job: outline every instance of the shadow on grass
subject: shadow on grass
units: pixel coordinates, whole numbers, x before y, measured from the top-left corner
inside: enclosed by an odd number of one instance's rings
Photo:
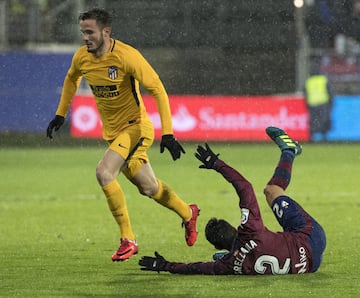
[[[115,279],[108,283],[108,287],[118,289],[118,293],[130,295],[133,297],[225,297],[252,297],[261,297],[265,296],[280,297],[296,297],[309,295],[319,295],[333,291],[332,284],[333,276],[325,273],[321,273],[298,275],[276,275],[239,276],[232,275],[222,276],[188,275],[171,274],[166,272],[157,273],[155,272],[147,272],[139,270],[138,274],[133,271],[119,276],[119,279]]]

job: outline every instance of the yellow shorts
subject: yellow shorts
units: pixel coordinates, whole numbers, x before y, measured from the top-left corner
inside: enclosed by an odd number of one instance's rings
[[[151,121],[143,121],[131,125],[127,127],[119,134],[115,140],[109,142],[109,149],[115,151],[125,159],[127,159],[130,152],[137,144],[142,137],[144,142],[137,149],[127,163],[127,167],[123,171],[124,175],[129,179],[135,176],[140,169],[143,163],[149,162],[149,158],[147,154],[147,150],[152,144],[154,140],[154,130]]]

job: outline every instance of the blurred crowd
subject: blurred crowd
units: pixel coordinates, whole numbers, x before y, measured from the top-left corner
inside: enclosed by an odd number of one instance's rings
[[[194,73],[198,71],[197,78],[214,77],[214,73],[218,74],[217,84],[210,83],[205,78],[201,82],[193,79],[179,83],[179,90],[185,88],[191,92],[224,93],[228,88],[226,81],[235,78],[246,83],[238,84],[230,92],[237,93],[249,93],[257,92],[262,94],[273,93],[284,93],[302,86],[302,81],[296,85],[289,75],[296,71],[294,60],[298,49],[296,39],[303,38],[296,35],[295,7],[292,0],[250,0],[246,1],[228,0],[155,0],[151,1],[133,0],[0,0],[0,48],[8,49],[17,48],[23,49],[30,45],[48,44],[69,45],[81,43],[77,21],[78,13],[88,7],[100,6],[113,11],[113,36],[144,49],[171,49],[177,53],[173,57],[172,63],[177,65],[177,72],[187,74],[189,69]],[[302,13],[305,30],[309,39],[308,60],[310,67],[327,74],[340,93],[360,93],[360,0],[303,0],[304,4]],[[163,74],[169,70],[165,60],[155,61]],[[283,78],[274,86],[274,74]],[[213,60],[209,60],[203,53],[204,48]],[[194,59],[202,67],[194,69]],[[227,71],[218,73],[218,65]],[[263,83],[258,86],[259,76]],[[265,73],[262,65],[268,66]]]
[[[93,1],[85,0],[81,1],[59,0],[3,0],[5,13],[8,27],[15,28],[33,28],[34,33],[34,38],[29,37],[23,30],[13,30],[7,37],[10,43],[20,44],[25,42],[29,39],[39,41],[46,41],[48,35],[57,36],[57,42],[68,42],[74,39],[71,33],[69,36],[69,25],[76,23],[77,10],[86,5],[102,5],[114,8],[121,7],[131,8],[126,6],[127,1]],[[356,54],[360,54],[360,0],[304,0],[304,21],[310,40],[310,44],[312,48],[335,48],[339,53],[352,52]],[[248,17],[253,18],[254,12],[250,16],[242,15],[242,10],[235,7],[231,1],[224,2],[223,6],[216,8],[220,2],[209,0],[207,1],[202,1],[201,10],[195,14],[192,11],[192,18],[197,17],[201,19],[203,23],[205,19],[212,19],[217,22],[221,21],[227,23],[231,18],[232,26],[239,25],[236,21],[240,18]],[[179,12],[174,12],[174,8],[171,10],[162,8],[169,19],[175,13],[174,21],[178,21],[184,16]],[[62,20],[54,27],[55,20]],[[134,2],[134,8],[138,8]],[[160,21],[165,22],[164,17]],[[218,17],[224,15],[226,17]],[[170,23],[166,25],[170,27]],[[65,30],[68,34],[64,34]]]
[[[360,0],[308,0],[307,3],[305,15],[305,23],[310,39],[310,44],[312,48],[334,48],[338,54],[344,54],[349,53],[360,54]]]

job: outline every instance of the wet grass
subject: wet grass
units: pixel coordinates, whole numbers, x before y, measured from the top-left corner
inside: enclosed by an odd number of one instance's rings
[[[124,263],[112,263],[110,258],[118,243],[118,232],[95,178],[95,167],[105,148],[101,142],[70,144],[63,148],[63,142],[56,141],[50,146],[41,143],[31,146],[8,143],[0,148],[0,297],[49,297],[261,297],[356,297],[360,291],[358,261],[360,254],[358,250],[360,230],[360,195],[358,179],[360,175],[360,144],[304,144],[303,154],[295,161],[292,182],[288,190],[289,194],[307,209],[324,227],[327,233],[328,243],[322,267],[315,274],[278,276],[186,276],[140,271],[137,264],[139,256],[135,257]],[[149,152],[153,167],[158,176],[172,186],[185,201],[198,203],[202,209],[198,227],[200,232],[197,244],[190,248],[185,245],[180,219],[176,215],[137,193],[136,189],[121,177],[118,178],[126,193],[132,224],[140,246],[140,255],[152,255],[155,249],[169,260],[190,262],[210,260],[214,250],[206,241],[203,232],[207,219],[213,216],[222,217],[237,225],[240,219],[237,197],[232,187],[215,172],[198,169],[198,162],[193,156],[197,144],[184,143],[187,153],[181,160],[173,162],[168,154],[160,154],[157,143]],[[277,148],[271,144],[234,144],[213,144],[213,148],[225,160],[251,180],[257,192],[264,220],[268,227],[275,230],[280,229],[265,203],[262,193],[263,187],[270,177],[279,155]]]

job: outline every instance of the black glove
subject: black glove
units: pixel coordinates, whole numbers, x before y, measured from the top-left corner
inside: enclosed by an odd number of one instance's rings
[[[217,260],[221,259],[228,254],[230,253],[226,251],[219,251],[213,254],[213,260]]]
[[[63,124],[65,120],[66,119],[62,116],[56,115],[54,119],[50,121],[50,122],[47,129],[47,138],[48,136],[51,140],[53,138],[52,133],[53,133],[53,129],[55,129],[55,131],[58,131],[59,129]]]
[[[141,258],[138,263],[141,267],[142,266],[141,270],[153,271],[157,271],[158,273],[161,271],[165,271],[164,269],[166,264],[168,263],[156,250],[155,252],[155,257],[145,256],[141,257]]]
[[[181,152],[185,154],[185,151],[181,145],[174,137],[172,134],[167,134],[169,135],[163,135],[162,138],[160,145],[160,153],[163,153],[165,147],[168,149],[171,154],[174,161],[180,158]]]
[[[196,154],[195,152],[195,157],[200,160],[203,164],[198,167],[201,168],[213,169],[215,163],[218,159],[219,154],[216,155],[210,148],[208,144],[206,143],[205,142],[206,149],[200,145],[198,145],[197,150]]]

